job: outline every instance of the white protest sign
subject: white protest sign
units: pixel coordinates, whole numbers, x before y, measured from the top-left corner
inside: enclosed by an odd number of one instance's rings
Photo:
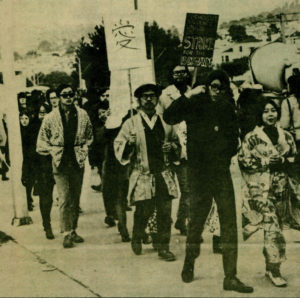
[[[116,9],[114,12],[104,16],[104,22],[108,62],[110,71],[133,68],[142,67],[147,64],[144,30],[144,19],[140,11],[134,11],[121,14]]]
[[[130,108],[130,93],[128,81],[128,70],[116,70],[111,72],[110,100],[111,116],[107,119],[106,126],[108,128],[112,128],[117,127],[121,124],[121,119],[125,116]],[[141,85],[147,83],[153,83],[152,62],[150,59],[145,62],[148,64],[143,67],[130,70],[132,93]],[[137,106],[136,98],[133,98],[133,109]]]

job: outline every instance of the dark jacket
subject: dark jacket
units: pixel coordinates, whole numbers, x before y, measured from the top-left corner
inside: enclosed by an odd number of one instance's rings
[[[232,156],[236,154],[238,143],[238,129],[235,111],[230,99],[223,97],[215,102],[213,102],[208,94],[200,94],[189,99],[183,96],[174,101],[165,111],[163,116],[166,123],[171,124],[176,124],[186,120],[187,130],[187,149],[188,163],[190,167],[197,168],[204,173],[208,172],[213,173],[217,170],[228,169]]]

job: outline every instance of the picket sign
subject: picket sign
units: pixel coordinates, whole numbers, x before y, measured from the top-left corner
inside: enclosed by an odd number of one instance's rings
[[[209,68],[212,66],[212,62],[215,42],[217,35],[218,15],[209,14],[187,13],[186,18],[183,40],[182,45],[182,53],[180,63],[180,65],[189,67],[193,66],[194,70],[192,82],[192,86],[196,82],[197,72],[197,67]]]
[[[104,22],[108,60],[109,68],[111,72],[110,101],[111,116],[107,119],[106,126],[108,128],[118,127],[121,123],[121,119],[125,116],[129,109],[133,115],[133,109],[137,106],[133,96],[134,90],[142,84],[153,82],[153,69],[151,61],[146,58],[146,46],[144,32],[144,17],[141,11],[137,10],[130,10],[122,12],[112,7],[110,12],[104,18]]]

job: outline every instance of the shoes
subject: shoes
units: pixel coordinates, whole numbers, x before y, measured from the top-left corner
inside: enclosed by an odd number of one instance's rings
[[[183,282],[188,283],[192,282],[194,278],[194,260],[190,259],[186,257],[184,263],[184,264],[181,275],[182,279]]]
[[[170,251],[168,250],[161,250],[158,252],[158,256],[162,259],[169,262],[171,261],[175,261],[176,259],[175,255]]]
[[[286,287],[287,285],[287,281],[281,276],[280,269],[280,263],[267,263],[266,266],[266,272],[265,274],[271,281],[276,287]]]
[[[187,235],[187,229],[185,223],[183,223],[177,220],[175,224],[175,229],[179,230],[181,235]]]
[[[281,275],[279,276],[274,275],[271,271],[266,271],[265,276],[269,278],[272,283],[277,287],[285,287],[287,286],[287,282]]]
[[[94,191],[99,192],[103,191],[102,190],[102,185],[100,184],[98,185],[92,185],[91,187]]]
[[[133,240],[132,238],[131,245],[132,251],[137,255],[141,255],[142,251],[142,246],[141,241],[137,240]]]
[[[110,227],[114,227],[116,224],[113,218],[108,216],[106,216],[104,221],[105,223],[106,224]]]
[[[223,288],[224,290],[235,291],[241,293],[251,293],[255,290],[252,288],[254,287],[248,286],[243,283],[236,277],[231,278],[227,278],[225,277],[223,284]]]
[[[2,175],[2,179],[0,180],[4,181],[8,181],[10,179],[6,176]]]
[[[222,250],[221,243],[220,238],[221,240],[220,236],[214,235],[213,236],[213,253],[216,254],[222,254]]]
[[[55,238],[51,228],[52,227],[45,229],[45,232],[46,238],[50,240]]]
[[[34,205],[33,204],[29,204],[28,207],[28,211],[33,211]]]
[[[76,243],[80,243],[84,242],[84,239],[75,232],[77,231],[73,231],[71,234],[72,241]]]
[[[69,234],[64,237],[63,246],[65,248],[70,248],[74,247],[74,246],[71,234]]]
[[[130,242],[131,240],[130,236],[128,235],[123,235],[121,236],[122,242]]]

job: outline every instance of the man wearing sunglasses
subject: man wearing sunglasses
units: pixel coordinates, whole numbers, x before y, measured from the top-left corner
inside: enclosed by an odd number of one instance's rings
[[[45,117],[39,132],[37,143],[37,152],[42,155],[52,155],[53,172],[59,196],[60,204],[60,220],[61,228],[64,232],[64,239],[63,244],[64,248],[70,248],[74,246],[74,243],[79,243],[85,240],[76,233],[79,211],[79,203],[81,191],[84,169],[84,164],[88,151],[88,146],[93,142],[92,126],[88,114],[82,109],[74,105],[74,92],[70,85],[62,84],[57,88],[57,94],[60,99],[59,106]]]
[[[221,236],[224,276],[223,289],[246,293],[253,293],[253,288],[245,285],[236,277],[237,271],[237,229],[234,191],[229,167],[232,156],[237,153],[238,139],[238,130],[234,107],[232,103],[232,95],[229,78],[223,71],[214,70],[208,77],[204,94],[202,86],[196,87],[174,101],[164,112],[164,120],[169,124],[173,125],[182,121],[186,121],[187,127],[187,134],[188,178],[190,190],[190,220],[187,234],[186,247],[186,254],[181,278],[185,282],[191,282],[194,277],[194,263],[200,252],[201,235],[214,198],[217,206],[221,230]]]

